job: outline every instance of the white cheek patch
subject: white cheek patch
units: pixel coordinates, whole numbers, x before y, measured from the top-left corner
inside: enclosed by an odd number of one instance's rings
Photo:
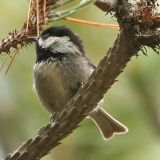
[[[40,47],[45,49],[46,48],[51,48],[54,53],[54,51],[56,52],[67,53],[71,53],[75,54],[76,53],[80,53],[80,52],[77,46],[71,42],[69,37],[65,36],[61,37],[48,37],[47,39],[39,38],[38,42]]]
[[[54,47],[55,46],[56,47],[63,44],[64,43],[70,41],[69,37],[51,37],[53,36],[46,38],[48,39],[39,38],[38,43],[39,43],[39,47],[40,46],[43,48],[47,48],[51,46]]]
[[[48,37],[48,38],[44,40],[43,38],[39,38],[38,42],[40,47],[44,48],[48,48],[49,47],[57,41],[57,37]]]

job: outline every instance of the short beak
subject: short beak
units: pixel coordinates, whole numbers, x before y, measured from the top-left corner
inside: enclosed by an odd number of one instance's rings
[[[36,42],[38,39],[38,37],[28,37],[27,39],[32,42]]]

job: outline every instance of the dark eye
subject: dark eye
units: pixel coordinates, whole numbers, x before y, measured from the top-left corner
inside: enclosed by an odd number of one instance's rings
[[[49,34],[46,34],[42,36],[43,39],[47,39],[49,36]]]

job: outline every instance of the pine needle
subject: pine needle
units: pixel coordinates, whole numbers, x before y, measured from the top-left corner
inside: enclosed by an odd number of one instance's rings
[[[89,21],[78,19],[67,17],[65,19],[70,22],[73,22],[81,24],[93,26],[97,27],[110,28],[115,29],[119,29],[119,25],[115,24],[106,24],[100,23]]]

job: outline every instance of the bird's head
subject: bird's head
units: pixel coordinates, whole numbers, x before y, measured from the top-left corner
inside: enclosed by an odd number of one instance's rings
[[[82,42],[77,35],[74,34],[69,28],[62,26],[58,26],[54,27],[51,27],[44,30],[36,40],[36,45],[37,59],[41,60],[49,58],[50,56],[52,57],[64,54],[65,55],[84,55],[84,51],[83,47]]]

